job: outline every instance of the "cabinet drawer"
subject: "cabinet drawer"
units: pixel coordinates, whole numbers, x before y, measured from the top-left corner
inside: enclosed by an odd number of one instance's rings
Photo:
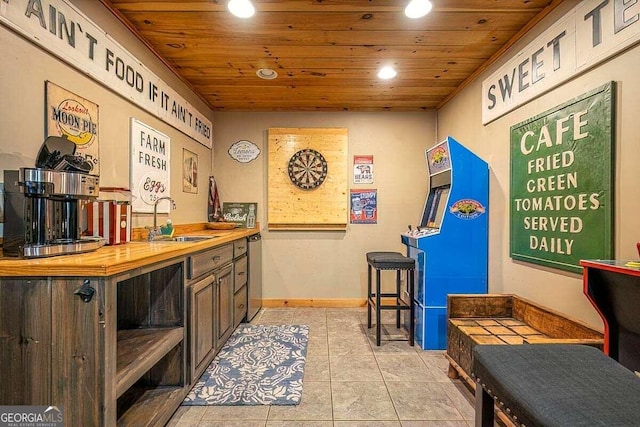
[[[234,300],[234,327],[238,325],[247,314],[247,287],[243,286],[239,291],[235,293]]]
[[[228,245],[215,248],[190,256],[188,259],[188,278],[191,279],[196,278],[210,271],[220,267],[230,262],[233,258],[233,245]]]
[[[235,267],[234,290],[236,292],[243,286],[247,283],[247,278],[248,274],[247,269],[247,257],[245,256],[235,261]]]
[[[247,247],[248,247],[246,238],[242,238],[233,242],[234,250],[234,258],[237,258],[247,252]]]

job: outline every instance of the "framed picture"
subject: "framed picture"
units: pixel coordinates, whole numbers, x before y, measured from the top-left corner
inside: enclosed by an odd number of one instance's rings
[[[198,191],[197,173],[198,165],[198,159],[196,154],[186,149],[183,149],[183,192],[190,193],[197,193]]]

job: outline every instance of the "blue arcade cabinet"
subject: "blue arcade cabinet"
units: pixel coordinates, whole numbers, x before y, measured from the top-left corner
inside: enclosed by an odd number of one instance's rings
[[[407,246],[407,254],[416,260],[414,299],[415,303],[415,340],[422,349],[446,349],[446,310],[447,294],[474,294],[487,292],[488,250],[488,229],[489,173],[488,164],[450,136],[425,152],[430,182],[430,188],[419,227],[411,229],[401,235],[402,243]]]

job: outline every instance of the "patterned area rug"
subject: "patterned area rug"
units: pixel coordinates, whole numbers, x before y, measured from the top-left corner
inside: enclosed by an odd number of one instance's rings
[[[183,405],[197,406],[216,405],[296,405],[300,403],[308,339],[308,325],[285,325],[273,326],[241,324],[232,335],[184,400]]]

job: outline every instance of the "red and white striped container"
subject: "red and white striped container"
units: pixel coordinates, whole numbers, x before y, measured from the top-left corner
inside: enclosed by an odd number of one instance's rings
[[[132,212],[131,201],[131,194],[129,190],[124,188],[103,188],[100,188],[100,198],[105,200],[99,200],[87,204],[87,234],[93,236],[106,238],[106,245],[115,245],[127,243],[131,240],[131,216]],[[125,200],[107,200],[105,199],[123,199]]]

